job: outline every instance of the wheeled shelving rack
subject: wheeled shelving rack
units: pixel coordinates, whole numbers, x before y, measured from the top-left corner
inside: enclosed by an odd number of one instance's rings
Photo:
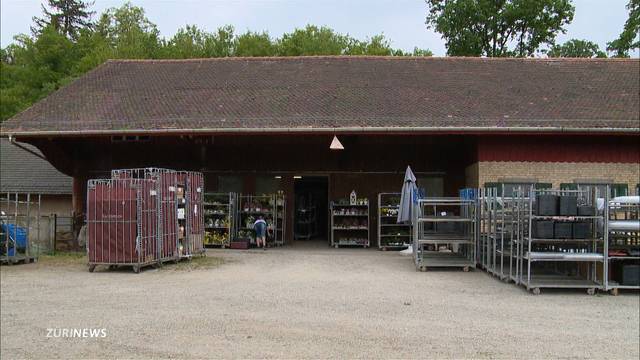
[[[566,288],[587,289],[588,294],[594,294],[597,289],[604,289],[605,285],[604,279],[598,273],[605,263],[605,245],[608,240],[607,232],[601,230],[607,228],[608,212],[606,205],[601,213],[596,207],[596,199],[603,198],[607,202],[609,190],[607,186],[606,194],[599,194],[597,189],[585,190],[545,190],[536,189],[532,186],[529,191],[528,202],[527,230],[524,234],[522,248],[519,257],[521,273],[520,283],[535,294],[539,294],[542,288]],[[576,203],[592,211],[592,215],[587,216],[573,215],[543,214],[541,210],[542,196],[576,198]],[[558,237],[560,224],[564,229],[570,229],[574,223],[582,223],[588,226],[588,236],[577,237],[574,230],[568,230]],[[549,228],[553,228],[553,236],[547,235],[549,231],[537,230],[543,228],[542,224],[537,222],[546,222]],[[534,212],[537,206],[538,210]]]
[[[476,201],[471,199],[455,198],[432,198],[420,199],[414,205],[412,213],[414,218],[414,225],[413,248],[415,266],[417,271],[426,271],[428,267],[459,267],[466,271],[476,266]]]
[[[125,179],[143,179],[154,180],[155,191],[158,207],[156,211],[156,219],[158,243],[156,247],[157,253],[157,262],[160,264],[170,261],[176,261],[180,259],[179,252],[179,247],[178,202],[177,198],[178,172],[172,169],[158,168],[148,168],[115,169],[111,171],[111,178],[120,180]]]
[[[330,245],[336,248],[343,246],[361,246],[365,248],[370,247],[369,212],[369,201],[366,199],[358,199],[356,204],[352,204],[345,202],[332,202],[330,207],[331,215],[331,240]]]
[[[202,173],[191,171],[178,171],[178,190],[182,189],[182,200],[180,197],[180,191],[178,191],[178,212],[182,207],[184,210],[184,227],[181,229],[183,237],[181,244],[180,257],[185,258],[205,254],[204,239],[204,224],[203,207],[204,197],[204,177]],[[180,224],[180,213],[178,218]]]
[[[640,289],[640,284],[637,283],[640,270],[640,196],[625,196],[612,199],[608,204],[609,212],[608,241],[605,245],[605,288],[614,295],[618,294],[619,289]],[[625,276],[627,272],[636,274],[634,280],[633,276],[625,280]]]
[[[519,276],[519,265],[518,256],[520,248],[519,240],[524,229],[523,222],[526,212],[527,198],[522,198],[515,196],[498,196],[498,189],[494,188],[478,189],[478,233],[477,256],[478,264],[489,273],[505,281],[511,281],[518,282]],[[513,191],[514,195],[525,190],[521,187]]]
[[[412,227],[410,223],[397,223],[398,214],[401,196],[401,193],[378,193],[378,248],[384,251],[391,249],[401,249],[412,243]]]
[[[205,237],[205,245],[210,246],[218,246],[224,248],[229,246],[232,237],[235,231],[237,193],[204,193],[204,215]]]
[[[283,246],[286,233],[286,200],[284,192],[280,191],[274,195],[275,197],[276,211],[274,229],[274,242],[276,246]]]

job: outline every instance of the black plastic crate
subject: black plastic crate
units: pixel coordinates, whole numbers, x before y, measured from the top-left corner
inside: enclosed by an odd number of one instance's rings
[[[558,215],[558,204],[559,200],[557,195],[544,194],[536,195],[536,201],[537,215],[544,216],[554,216]]]
[[[578,239],[588,239],[592,238],[592,226],[591,222],[577,222],[573,223],[573,238]]]
[[[559,215],[564,216],[575,216],[578,214],[577,205],[577,196],[570,196],[564,195],[559,197]]]
[[[595,216],[596,214],[596,210],[594,206],[582,205],[580,206],[578,206],[578,216]]]
[[[629,286],[640,286],[640,265],[633,264],[629,264],[622,267],[622,285]]]
[[[554,222],[547,220],[534,220],[532,225],[533,227],[533,237],[537,239],[550,239],[554,238]]]
[[[559,239],[571,239],[573,236],[572,232],[573,228],[573,224],[570,222],[555,222],[554,225],[554,238]]]

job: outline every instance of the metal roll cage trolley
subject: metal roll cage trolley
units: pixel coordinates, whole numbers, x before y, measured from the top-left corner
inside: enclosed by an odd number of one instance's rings
[[[472,199],[467,199],[460,197],[419,199],[414,202],[412,212],[414,228],[413,239],[413,249],[415,266],[417,271],[424,271],[432,267],[456,267],[461,268],[466,272],[476,267],[476,201]]]

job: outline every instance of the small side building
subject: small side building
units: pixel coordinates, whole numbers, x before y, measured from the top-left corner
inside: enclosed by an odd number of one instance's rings
[[[38,252],[51,251],[57,242],[59,248],[73,248],[73,239],[72,178],[58,171],[45,159],[40,150],[29,144],[12,144],[7,138],[1,138],[0,143],[0,210],[14,217],[17,210],[18,214],[18,223],[24,226],[28,212],[31,219],[30,223],[31,239]],[[39,233],[36,224],[38,201],[40,205]],[[27,212],[25,203],[28,195],[31,204]],[[19,201],[17,208],[15,201],[16,197]]]

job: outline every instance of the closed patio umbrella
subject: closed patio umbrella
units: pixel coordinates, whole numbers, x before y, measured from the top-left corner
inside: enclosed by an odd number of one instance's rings
[[[412,215],[411,210],[414,197],[417,191],[416,180],[415,176],[411,169],[409,165],[406,170],[405,175],[404,181],[402,189],[401,198],[398,214],[397,223],[403,223],[407,222],[412,221]]]

